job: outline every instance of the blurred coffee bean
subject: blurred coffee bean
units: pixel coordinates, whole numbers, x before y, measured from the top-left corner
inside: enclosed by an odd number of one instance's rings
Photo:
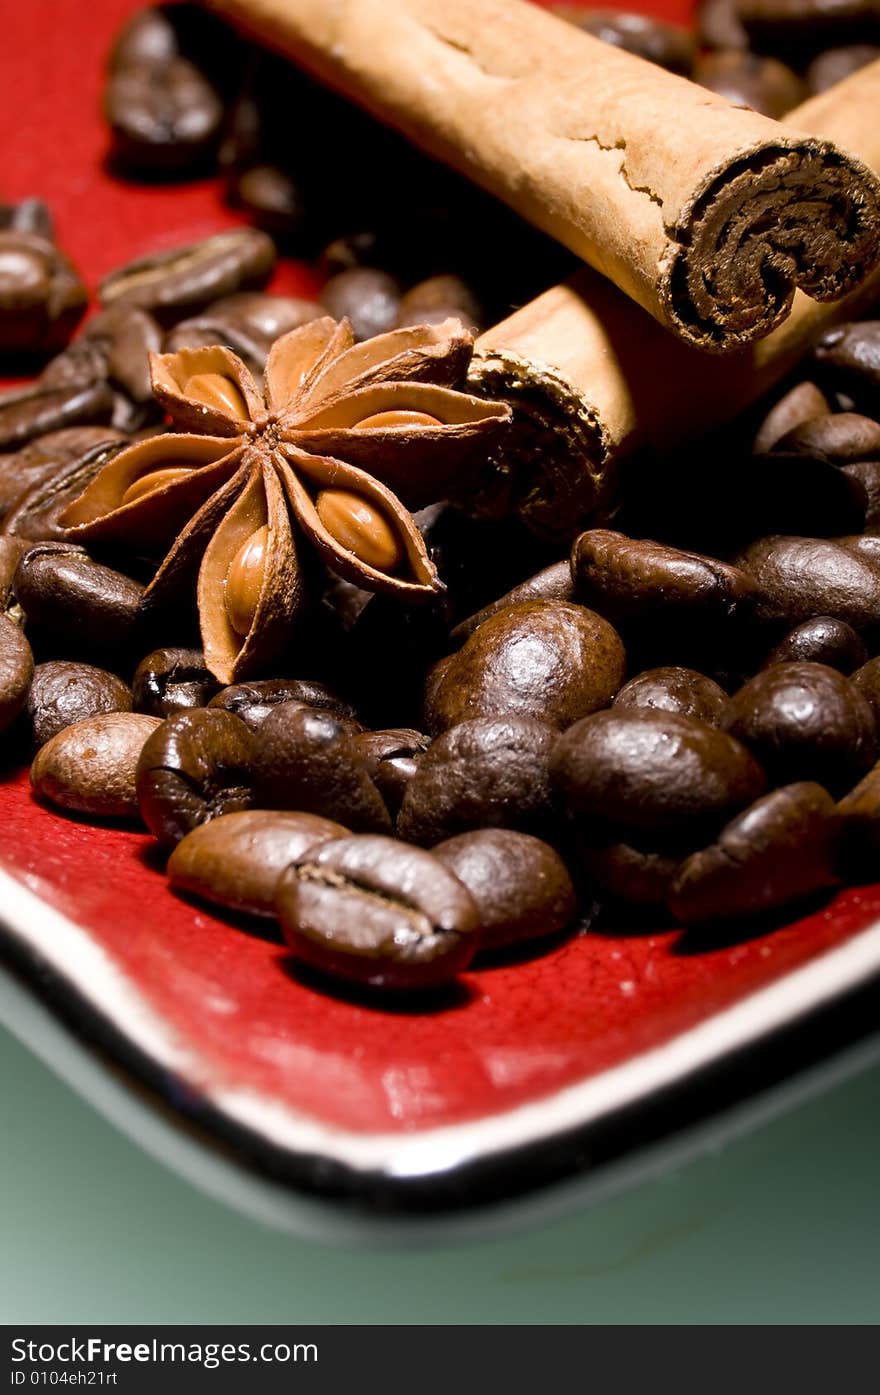
[[[557,852],[548,844],[531,836],[510,829],[477,829],[441,842],[430,851],[467,887],[477,907],[480,923],[479,949],[494,949],[559,932],[572,922],[576,909],[576,895],[568,870]]]
[[[840,620],[827,616],[818,616],[797,626],[778,643],[765,660],[763,667],[790,662],[809,662],[828,666],[848,675],[867,661],[868,655],[863,639],[851,626]],[[878,562],[880,562],[880,538],[878,541]]]
[[[850,393],[866,412],[873,414],[880,411],[880,319],[833,326],[821,334],[813,349],[813,359],[823,377],[835,388]]]
[[[184,711],[207,706],[219,689],[219,684],[205,666],[203,652],[197,649],[176,647],[165,647],[153,651],[143,658],[135,671],[132,683],[133,701],[135,710],[163,719]]]
[[[66,343],[85,309],[87,298],[86,288],[70,260],[47,238],[14,226],[0,229],[0,352],[41,353],[57,349]]]
[[[474,900],[459,880],[430,853],[387,837],[363,836],[339,839],[313,849],[281,875],[276,896],[277,909],[289,948],[298,959],[332,976],[384,990],[409,990],[431,988],[449,982],[468,965],[478,944],[479,915]]]
[[[778,442],[777,449],[781,451],[821,457],[840,466],[861,460],[873,460],[880,457],[880,423],[861,414],[841,412],[807,420],[791,430]]]
[[[32,197],[13,203],[0,203],[0,231],[17,231],[35,234],[49,241],[54,241],[54,224],[49,207],[42,199]]]
[[[127,576],[92,560],[83,548],[70,544],[49,542],[35,544],[23,557],[17,569],[14,583],[15,593],[29,624],[51,635],[58,655],[101,655],[114,666],[125,661],[125,656],[136,642],[140,618],[140,602],[144,587]]]
[[[222,344],[234,350],[258,378],[262,375],[269,350],[277,338],[324,314],[323,307],[314,302],[294,297],[277,296],[259,292],[240,292],[220,299],[208,306],[200,315],[180,322],[167,333],[164,345],[165,352],[176,352],[180,349]]]
[[[295,861],[320,844],[346,835],[349,831],[340,824],[310,814],[284,811],[245,810],[222,815],[192,829],[175,847],[168,862],[167,872],[172,887],[235,911],[264,916],[275,916],[275,891],[281,873]]]
[[[252,787],[254,739],[247,726],[231,713],[204,708],[181,712],[161,723],[147,717],[157,726],[142,750],[137,767],[137,797],[141,815],[152,833],[164,845],[174,845],[193,828],[221,815],[249,808],[253,804]]]
[[[590,837],[591,830],[580,832],[576,830],[575,835],[579,866],[583,868],[591,883],[613,901],[642,906],[659,906],[664,904],[683,860],[683,853],[641,848],[629,843],[603,844]]]
[[[266,808],[292,809],[334,819],[357,831],[390,831],[392,825],[388,811],[369,775],[365,761],[354,745],[353,733],[347,721],[325,711],[302,707],[298,703],[277,705],[261,724],[254,759],[254,786],[257,805]]]
[[[729,696],[718,684],[703,674],[687,668],[670,666],[646,670],[627,682],[616,695],[611,706],[615,708],[641,708],[672,712],[698,719],[711,725],[718,725]]]
[[[31,767],[31,783],[37,797],[66,810],[102,818],[137,818],[139,812],[135,789],[135,771],[145,743],[159,725],[156,719],[129,712],[105,712],[65,728],[42,746]]]
[[[877,860],[880,853],[880,766],[875,766],[839,801],[838,810],[842,820],[841,841],[841,868],[849,878],[874,881],[877,874]]]
[[[711,832],[739,809],[763,793],[766,782],[763,772],[748,750],[731,736],[694,718],[657,710],[617,708],[585,718],[559,737],[554,749],[551,768],[554,786],[566,809],[576,818],[601,822],[605,829],[614,824],[622,830],[661,830],[669,834],[694,836]]]
[[[16,451],[0,457],[0,518],[27,492],[49,480],[69,462],[79,459],[92,448],[125,441],[124,435],[106,427],[81,426],[54,431],[38,437]]]
[[[850,682],[866,700],[874,713],[878,734],[880,734],[880,658],[872,658],[851,674]]]
[[[59,732],[76,723],[103,713],[132,711],[132,693],[127,684],[115,674],[91,665],[60,660],[52,660],[36,665],[26,705],[27,719],[34,746],[39,748]]]
[[[303,234],[306,227],[307,209],[302,193],[290,173],[277,165],[261,163],[233,172],[227,184],[227,198],[232,205],[253,219],[256,224],[278,240],[287,242]]]
[[[234,712],[254,731],[258,730],[272,711],[279,705],[296,703],[302,707],[327,711],[336,718],[344,720],[348,731],[360,730],[353,707],[337,694],[323,684],[313,680],[281,679],[268,679],[235,684],[220,690],[211,700],[209,705]]]
[[[5,615],[0,615],[0,733],[9,727],[24,707],[34,670],[33,656],[28,642],[20,628]]]
[[[383,248],[383,239],[377,231],[364,230],[337,237],[322,250],[319,259],[319,267],[329,279],[340,272],[366,266],[383,266],[387,250]]]
[[[77,497],[105,464],[127,444],[126,438],[112,429],[102,428],[95,443],[75,451],[72,443],[68,458],[51,471],[34,471],[36,478],[12,504],[2,521],[2,531],[34,542],[49,541],[63,542],[67,531],[59,521],[68,504]],[[85,435],[85,428],[79,428],[83,433],[79,443],[81,448]]]
[[[699,47],[714,49],[746,49],[748,45],[748,38],[738,16],[736,0],[698,0],[696,15],[696,37]]]
[[[694,41],[690,33],[682,27],[648,15],[609,8],[596,8],[583,4],[559,3],[551,7],[554,14],[572,23],[593,36],[683,76],[690,76],[694,53]]]
[[[436,733],[470,718],[517,714],[534,717],[561,728],[608,704],[623,682],[625,671],[624,647],[612,626],[591,610],[565,602],[536,600],[519,603],[494,614],[474,631],[461,650],[438,663],[427,677],[424,715],[428,729]]]
[[[216,299],[244,289],[258,289],[268,278],[275,263],[275,249],[270,237],[254,228],[238,228],[217,234],[202,241],[136,260],[110,273],[99,285],[100,299],[105,306],[126,305],[148,310],[163,324],[196,313]]]
[[[795,783],[769,793],[731,821],[721,832],[715,843],[689,857],[680,868],[669,896],[669,907],[675,917],[687,926],[711,925],[790,906],[819,891],[834,887],[839,880],[835,864],[842,825],[830,795],[816,783]]]
[[[215,151],[219,140],[224,111],[219,94],[196,66],[183,58],[175,57],[157,62],[142,62],[120,66],[109,75],[103,95],[103,112],[111,131],[116,159],[129,171],[153,174],[192,173],[205,165]]]
[[[396,314],[396,324],[401,327],[421,323],[439,323],[450,317],[458,318],[468,330],[477,335],[484,326],[482,309],[472,288],[459,276],[452,274],[444,274],[431,277],[410,288],[402,297]]]
[[[398,835],[411,842],[430,845],[470,829],[484,827],[509,827],[542,835],[555,823],[549,776],[549,760],[556,731],[546,723],[527,716],[511,715],[504,717],[472,719],[461,723],[437,738],[419,760],[418,767],[405,792],[397,822]]]
[[[113,392],[105,382],[96,382],[85,386],[52,389],[35,385],[0,393],[0,451],[15,451],[36,437],[78,425],[110,423],[115,405]]]
[[[803,780],[814,781],[839,794],[861,776],[877,759],[877,735],[873,711],[856,686],[834,668],[818,663],[789,662],[772,665],[755,676],[730,699],[723,718],[723,728],[749,748],[764,768],[771,783],[781,785]]]
[[[694,63],[693,80],[737,107],[747,107],[771,118],[779,119],[803,101],[807,94],[805,84],[790,67],[777,59],[735,49],[726,51],[713,51],[699,55]]]
[[[455,626],[450,633],[450,638],[456,643],[461,644],[487,619],[498,612],[524,601],[541,600],[574,601],[574,584],[572,579],[570,563],[566,560],[551,565],[514,587],[499,598]]]
[[[810,94],[814,95],[825,91],[867,65],[880,59],[880,46],[869,44],[854,44],[827,49],[811,61],[806,73],[806,81]]]
[[[880,21],[874,0],[737,0],[737,12],[752,47],[759,52],[776,53],[797,64],[804,62],[817,53],[832,46],[863,42],[875,42],[880,32]]]
[[[395,325],[402,295],[400,286],[396,279],[387,272],[375,268],[357,267],[334,275],[321,290],[320,299],[326,311],[338,320],[347,317],[351,322],[357,340],[362,341],[392,329]]]
[[[827,415],[830,410],[827,398],[813,382],[805,379],[787,391],[768,411],[756,433],[753,445],[754,454],[761,455],[772,450],[788,432],[814,418]]]
[[[844,621],[861,633],[877,632],[880,621],[880,568],[832,540],[781,535],[761,539],[752,544],[735,558],[737,565],[748,573],[758,588],[756,614],[760,620],[794,626],[818,616],[830,616]]]

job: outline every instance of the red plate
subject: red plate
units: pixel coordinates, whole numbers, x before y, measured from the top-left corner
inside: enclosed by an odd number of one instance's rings
[[[24,773],[0,782],[0,946],[67,1018],[71,1015],[190,1119],[234,1145],[254,1165],[303,1187],[346,1192],[365,1200],[421,1205],[485,1198],[583,1165],[586,1152],[607,1159],[717,1106],[736,1093],[730,1063],[749,1061],[751,1089],[765,1084],[779,1067],[771,1053],[747,1051],[870,980],[880,968],[880,887],[847,891],[826,909],[771,933],[712,948],[678,932],[653,933],[649,922],[621,934],[583,932],[519,962],[485,964],[464,977],[460,990],[416,1013],[320,993],[294,970],[283,948],[268,933],[221,920],[170,893],[147,835],[66,820],[32,802]],[[6,15],[0,123],[18,136],[5,164],[3,196],[43,195],[56,213],[60,240],[92,281],[127,258],[204,235],[233,222],[211,181],[170,189],[123,185],[104,173],[105,134],[98,113],[101,62],[112,34],[132,0],[39,0]],[[312,289],[308,269],[287,263],[277,284],[304,291]],[[716,1096],[689,1088],[715,1070]],[[683,7],[671,2],[648,7],[667,14]]]

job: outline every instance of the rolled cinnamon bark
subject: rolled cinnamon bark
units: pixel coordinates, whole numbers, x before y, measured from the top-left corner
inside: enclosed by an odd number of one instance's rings
[[[822,305],[797,292],[789,318],[768,337],[723,360],[700,353],[673,338],[603,278],[586,269],[520,309],[480,337],[471,370],[472,385],[483,394],[512,401],[516,423],[504,456],[492,462],[480,503],[487,512],[520,512],[532,529],[547,536],[568,537],[608,509],[613,497],[617,463],[644,445],[667,447],[727,420],[763,394],[796,363],[823,328],[856,316],[880,299],[880,271],[876,271],[843,301]],[[829,137],[880,172],[880,60],[800,106],[786,118],[786,126]]]
[[[797,133],[576,29],[524,0],[214,0],[210,4],[479,183],[565,244],[686,342],[710,351],[728,352],[770,332],[789,312],[795,286],[819,301],[838,299],[861,281],[880,256],[880,184],[870,171],[827,141]]]

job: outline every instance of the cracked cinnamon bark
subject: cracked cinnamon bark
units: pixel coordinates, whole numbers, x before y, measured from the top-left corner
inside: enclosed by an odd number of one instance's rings
[[[788,315],[796,286],[822,302],[843,296],[864,278],[880,254],[880,184],[870,171],[828,141],[797,133],[595,38],[522,0],[212,0],[211,5],[395,126],[432,154],[466,173],[573,250],[684,341],[712,352],[731,351],[768,333]]]

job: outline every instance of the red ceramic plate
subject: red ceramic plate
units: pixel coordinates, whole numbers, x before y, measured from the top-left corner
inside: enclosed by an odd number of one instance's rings
[[[485,964],[464,977],[459,991],[416,1012],[321,993],[294,969],[282,946],[267,932],[226,922],[170,893],[147,835],[67,820],[40,807],[30,797],[26,774],[17,771],[0,782],[0,949],[53,1009],[126,1065],[176,1116],[232,1150],[239,1162],[286,1184],[375,1204],[426,1207],[487,1200],[627,1153],[778,1079],[840,1044],[839,1020],[818,1014],[871,981],[880,969],[880,887],[847,891],[829,907],[770,933],[716,946],[644,923],[619,934],[584,931],[517,962]],[[137,5],[123,0],[33,0],[6,15],[0,125],[16,135],[4,167],[4,197],[43,194],[56,214],[61,242],[93,281],[122,260],[209,233],[232,222],[211,181],[175,188],[146,188],[114,182],[103,169],[105,138],[98,112],[101,61],[117,23]],[[277,284],[310,290],[308,270],[287,263]],[[808,1017],[814,1031],[791,1034]]]

